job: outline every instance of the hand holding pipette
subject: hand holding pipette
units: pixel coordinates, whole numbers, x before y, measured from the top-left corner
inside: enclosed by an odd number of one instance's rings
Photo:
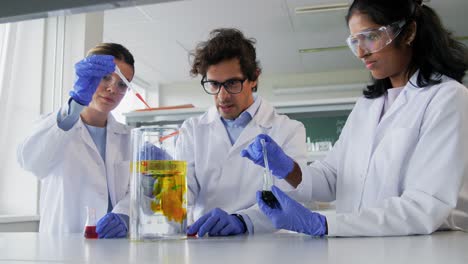
[[[126,78],[121,72],[118,66],[116,64],[115,68],[115,72],[129,88],[136,96],[147,108],[151,108],[149,105],[143,98],[136,90]]]
[[[69,93],[73,100],[78,103],[85,106],[89,105],[96,90],[103,77],[113,72],[116,66],[114,62],[114,57],[110,55],[92,55],[83,59],[75,64],[75,69],[76,79],[73,88]]]

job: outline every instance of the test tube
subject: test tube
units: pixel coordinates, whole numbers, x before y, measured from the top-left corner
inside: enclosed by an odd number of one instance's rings
[[[263,183],[262,198],[265,203],[272,208],[276,208],[278,206],[278,202],[276,198],[271,191],[271,188],[273,184],[273,180],[269,166],[267,155],[266,143],[264,139],[261,139],[262,150],[264,162],[265,166],[264,171]]]

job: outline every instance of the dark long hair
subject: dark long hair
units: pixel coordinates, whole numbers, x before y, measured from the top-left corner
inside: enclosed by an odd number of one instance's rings
[[[198,74],[205,76],[209,66],[217,64],[223,61],[236,58],[239,59],[241,70],[245,77],[250,81],[256,81],[261,71],[259,62],[256,58],[256,51],[254,45],[256,40],[246,38],[240,30],[232,28],[221,28],[211,31],[209,40],[198,44],[195,50],[190,53],[190,57],[192,61],[192,66],[190,73],[193,77]],[[253,87],[253,91],[257,91],[257,87]]]
[[[346,17],[347,24],[353,14],[357,12],[368,15],[376,24],[383,25],[387,25],[402,20],[406,20],[406,23],[401,34],[395,39],[396,47],[401,47],[406,31],[413,20],[417,25],[416,34],[412,46],[412,56],[406,72],[407,77],[419,69],[419,74],[417,77],[417,83],[412,86],[423,87],[440,83],[440,78],[442,74],[461,82],[468,67],[468,55],[466,46],[454,39],[451,32],[447,31],[443,26],[440,19],[433,9],[425,5],[421,4],[422,0],[356,0],[351,4]],[[374,83],[367,86],[363,93],[366,98],[376,98],[386,93],[387,89],[392,88],[389,78],[381,79],[372,78]]]

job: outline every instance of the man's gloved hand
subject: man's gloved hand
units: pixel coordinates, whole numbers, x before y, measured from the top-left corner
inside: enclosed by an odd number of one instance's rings
[[[187,233],[189,235],[194,235],[198,233],[198,237],[202,237],[207,233],[211,236],[224,236],[242,234],[247,231],[245,225],[237,216],[229,214],[220,208],[216,208],[201,217],[193,224],[188,228]]]
[[[75,64],[76,79],[73,90],[69,93],[72,98],[77,102],[82,105],[88,105],[101,80],[104,76],[108,75],[115,71],[114,57],[110,55],[92,55],[87,57]]]
[[[142,147],[141,148],[139,154],[139,159],[142,160],[172,160],[172,157],[166,152],[160,148],[159,148],[153,144],[147,141],[146,141]]]
[[[265,145],[267,152],[267,156],[270,170],[272,171],[273,175],[280,179],[284,179],[294,168],[294,161],[287,155],[284,152],[278,144],[269,136],[265,134],[259,134],[249,146],[241,151],[241,156],[249,159],[259,166],[265,167],[263,156],[262,148],[261,139],[265,139]]]
[[[328,233],[326,217],[318,213],[313,212],[303,206],[299,203],[289,197],[276,186],[272,186],[272,191],[280,205],[278,208],[271,208],[264,202],[261,195],[261,191],[257,192],[256,196],[259,207],[262,211],[272,222],[276,229],[284,229],[316,236],[322,236]]]
[[[99,220],[96,227],[96,231],[99,238],[122,238],[127,236],[128,228],[123,218],[117,214],[111,212],[108,213]]]

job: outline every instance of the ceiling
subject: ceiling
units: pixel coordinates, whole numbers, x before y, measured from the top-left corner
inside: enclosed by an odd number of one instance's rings
[[[258,57],[261,63],[264,75],[279,75],[283,74],[325,72],[352,69],[362,69],[362,64],[346,49],[328,50],[302,54],[299,49],[324,48],[328,47],[343,46],[348,33],[344,17],[347,10],[332,11],[316,13],[296,14],[295,9],[300,7],[336,3],[340,1],[313,0],[186,0],[107,10],[104,14],[104,41],[123,43],[134,54],[136,61],[137,77],[151,84],[168,84],[192,80],[189,74],[189,63],[188,54],[198,42],[206,40],[210,31],[220,27],[234,27],[243,31],[246,36],[255,38]],[[444,25],[457,36],[468,36],[468,24],[466,20],[466,10],[468,10],[468,0],[430,0],[429,5],[434,8],[442,18]],[[466,37],[463,43],[468,44]],[[340,0],[345,4],[347,0]]]

